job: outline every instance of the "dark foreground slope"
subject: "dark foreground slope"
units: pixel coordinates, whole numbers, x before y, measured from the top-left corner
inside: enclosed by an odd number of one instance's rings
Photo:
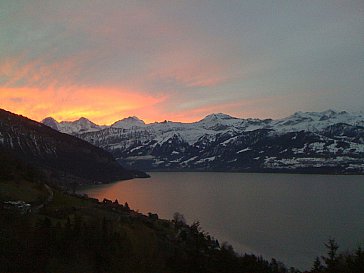
[[[84,141],[72,136],[58,132],[42,124],[12,113],[0,109],[0,153],[9,154],[31,165],[35,166],[43,171],[54,180],[67,184],[74,183],[78,184],[83,183],[103,183],[125,179],[130,179],[139,176],[146,176],[141,172],[136,172],[124,169],[119,165],[109,153]]]

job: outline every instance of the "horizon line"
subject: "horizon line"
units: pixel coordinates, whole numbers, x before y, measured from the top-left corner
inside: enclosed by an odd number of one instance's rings
[[[70,123],[78,121],[82,119],[85,119],[99,126],[111,126],[117,122],[130,118],[135,118],[145,123],[145,125],[157,123],[163,123],[168,122],[188,124],[196,123],[201,121],[210,116],[215,115],[225,115],[235,119],[247,120],[251,119],[256,120],[277,120],[286,118],[294,115],[298,113],[323,113],[327,112],[332,111],[336,113],[341,113],[343,112],[351,114],[364,114],[364,110],[354,111],[341,110],[331,109],[325,109],[327,110],[319,111],[301,111],[303,110],[296,111],[291,114],[290,115],[279,118],[265,118],[247,117],[249,118],[238,117],[228,114],[220,112],[216,113],[212,113],[205,116],[197,120],[189,122],[176,121],[165,119],[160,121],[156,121],[147,123],[142,119],[136,116],[132,115],[124,117],[109,124],[100,124],[96,123],[89,118],[82,116],[73,120],[60,120],[60,121],[56,119],[51,116],[48,116],[38,121],[38,122],[42,123],[45,119],[50,118],[56,121],[57,123],[68,122]]]

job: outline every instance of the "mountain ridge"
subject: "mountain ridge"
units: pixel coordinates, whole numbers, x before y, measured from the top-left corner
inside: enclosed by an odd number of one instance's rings
[[[297,112],[285,118],[279,119],[240,119],[222,113],[212,114],[196,122],[188,123],[166,121],[147,124],[137,124],[114,127],[106,126],[98,131],[85,131],[72,134],[110,152],[125,166],[147,170],[175,170],[259,172],[292,172],[315,173],[352,173],[359,174],[364,173],[364,114],[341,111],[327,110],[322,112]]]
[[[250,121],[248,120],[272,121],[276,121],[283,120],[294,117],[311,115],[314,116],[323,116],[334,117],[339,115],[343,116],[346,115],[359,116],[364,117],[364,111],[353,111],[351,112],[343,110],[338,110],[328,109],[320,112],[310,111],[297,111],[290,115],[285,117],[279,118],[257,118],[251,117],[245,118],[237,117],[227,114],[220,112],[208,114],[204,117],[198,120],[190,122],[173,121],[169,120],[160,121],[156,121],[148,123],[136,116],[129,116],[121,119],[114,122],[109,125],[99,125],[95,123],[89,119],[85,117],[81,117],[75,120],[71,121],[67,120],[59,121],[50,116],[43,119],[40,123],[46,123],[46,119],[50,119],[58,123],[70,124],[79,122],[81,120],[86,120],[91,123],[102,128],[113,127],[117,122],[124,121],[134,120],[138,122],[142,122],[143,124],[148,125],[164,123],[170,123],[189,124],[198,123],[207,120],[215,119],[216,120],[221,119],[219,120],[228,119],[243,120]]]

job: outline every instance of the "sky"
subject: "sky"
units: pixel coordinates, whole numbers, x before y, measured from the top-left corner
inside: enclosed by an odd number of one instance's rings
[[[137,116],[147,122],[168,120],[189,122],[198,120],[209,114],[221,112],[243,118],[277,118],[287,116],[297,111],[323,111],[329,109],[356,111],[364,111],[364,0],[324,0],[307,1],[217,0],[128,0],[0,0],[0,108],[20,114],[39,121],[50,115],[58,120],[74,120],[83,116],[99,124],[110,124],[127,116]]]

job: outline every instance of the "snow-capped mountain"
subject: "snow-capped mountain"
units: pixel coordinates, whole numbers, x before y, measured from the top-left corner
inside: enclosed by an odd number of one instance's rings
[[[88,132],[93,132],[98,131],[104,128],[106,127],[97,125],[86,118],[82,117],[79,119],[75,121],[66,121],[58,122],[54,119],[51,117],[47,117],[41,122],[44,124],[54,129],[67,134],[76,134]]]
[[[321,112],[298,112],[288,117],[276,120],[268,119],[240,119],[221,113],[209,115],[199,121],[191,123],[184,123],[167,121],[147,124],[135,117],[130,117],[117,122],[108,127],[95,127],[87,131],[78,130],[78,127],[64,129],[50,119],[46,119],[44,123],[55,129],[55,123],[59,131],[72,134],[93,144],[111,152],[123,164],[130,167],[148,170],[204,170],[227,171],[264,171],[297,172],[342,173],[364,173],[364,113],[337,112],[332,110]]]
[[[337,112],[332,110],[328,110],[323,112],[297,112],[290,116],[286,118],[273,122],[274,129],[282,132],[297,131],[306,131],[317,132],[321,131],[330,125],[342,123],[349,124],[355,126],[364,126],[364,114],[362,113],[352,114],[345,111]]]
[[[132,117],[125,118],[119,121],[118,121],[111,125],[111,127],[120,128],[125,128],[130,129],[134,127],[141,127],[145,125],[144,121],[143,121],[138,118],[134,116]]]

